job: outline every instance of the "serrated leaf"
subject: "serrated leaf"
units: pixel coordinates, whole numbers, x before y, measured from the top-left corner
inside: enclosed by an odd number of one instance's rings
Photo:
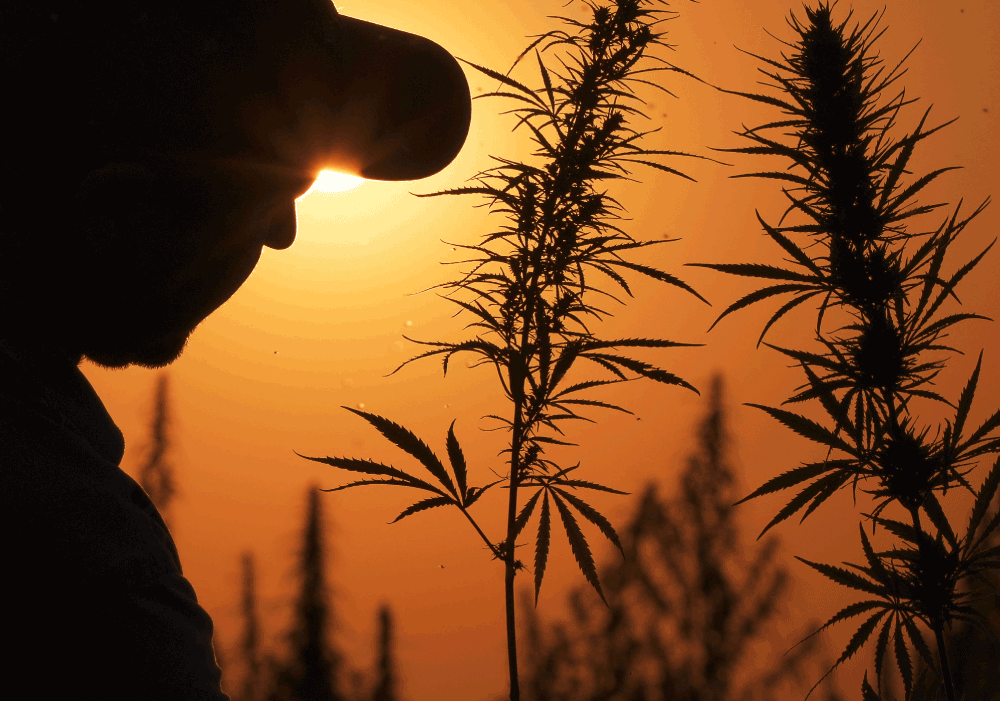
[[[587,581],[592,585],[606,606],[607,602],[600,585],[594,560],[584,535],[572,514],[559,498],[553,494],[553,498],[561,517],[564,528],[570,543],[571,549],[578,564]]]
[[[621,383],[621,380],[595,380],[593,381],[583,382],[575,384],[559,392],[558,394],[554,395],[554,399],[558,399],[568,394],[596,387]]]
[[[612,261],[608,261],[609,264],[624,267],[635,271],[652,278],[679,288],[688,292],[703,302],[711,306],[709,302],[691,287],[676,277],[672,275],[654,268],[624,260],[619,259]]]
[[[843,608],[828,620],[825,624],[815,631],[812,635],[815,635],[840,622],[862,614],[875,608],[884,607],[885,603],[881,601],[874,601],[870,600],[851,604]]]
[[[556,484],[575,488],[577,487],[622,495],[628,495],[630,493],[605,486],[594,482],[583,480],[574,479],[572,480],[558,480]]]
[[[841,471],[822,478],[815,483],[818,488],[815,495],[801,517],[800,524],[814,511],[831,496],[842,487],[851,476],[850,474]]]
[[[734,312],[768,298],[774,296],[794,292],[798,292],[812,289],[811,287],[799,284],[784,284],[782,285],[776,285],[758,290],[750,293],[728,306],[716,319],[709,328],[709,332],[725,317]]]
[[[804,362],[802,367],[823,407],[836,424],[836,430],[842,430],[857,444],[858,438],[848,415],[846,406],[839,402],[827,384],[820,380],[816,373]]]
[[[624,559],[625,556],[623,547],[616,532],[610,522],[601,514],[595,509],[579,498],[561,489],[555,488],[556,491],[589,521],[598,527],[601,531],[618,549]]]
[[[725,93],[744,97],[748,99],[770,105],[779,107],[790,113],[799,113],[799,110],[789,103],[770,96],[759,94],[727,90],[728,89],[716,88]],[[774,63],[766,59],[760,57],[755,57],[770,63]]]
[[[851,571],[838,567],[822,563],[817,563],[795,556],[800,561],[815,569],[829,579],[844,586],[879,596],[886,596],[886,591],[885,587],[877,584]]]
[[[370,423],[391,442],[415,458],[454,496],[458,498],[456,489],[440,460],[426,444],[408,429],[383,417],[349,407],[343,406],[349,411],[363,418]]]
[[[584,350],[596,350],[609,348],[630,347],[666,348],[683,347],[699,347],[705,344],[699,344],[676,342],[660,339],[631,338],[602,341],[584,341]]]
[[[777,229],[766,223],[760,215],[759,211],[755,210],[756,217],[769,236],[774,240],[788,253],[794,258],[794,260],[808,269],[815,275],[821,278],[822,274],[820,268],[793,242]]]
[[[534,509],[543,490],[537,490],[523,506],[518,516],[515,521],[513,532],[513,537],[515,541],[526,525]]]
[[[535,436],[532,440],[539,443],[544,443],[556,445],[569,446],[576,446],[577,444],[552,438],[545,436]]]
[[[462,451],[454,432],[454,427],[456,420],[453,420],[449,428],[447,439],[447,448],[452,469],[455,474],[459,497],[463,503],[468,495],[467,484],[467,465]]]
[[[859,529],[864,553],[869,564],[869,576],[883,584],[886,584],[886,577],[887,573],[884,566],[881,561],[876,555],[864,530],[863,525],[859,523]]]
[[[880,620],[889,612],[884,610],[875,614],[859,627],[851,639],[835,665],[836,666],[852,657],[868,639]]]
[[[556,387],[579,356],[583,342],[582,340],[573,340],[566,344],[563,349],[552,370],[551,377],[551,386]],[[559,396],[573,390],[572,388],[562,391]]]
[[[996,242],[995,238],[982,252],[968,263],[953,274],[949,280],[942,285],[942,289],[938,296],[932,304],[927,313],[928,317],[932,316],[942,303],[949,295],[954,296],[953,290],[964,277],[975,268]]]
[[[776,171],[766,172],[762,171],[760,172],[732,175],[731,178],[758,178],[782,180],[792,182],[803,186],[808,187],[812,184],[810,180],[801,176],[785,172],[774,172]]]
[[[419,501],[408,507],[396,517],[393,521],[389,522],[391,524],[395,523],[408,516],[421,511],[446,505],[455,503],[451,497],[446,496],[442,497],[434,497]]]
[[[682,177],[692,182],[697,182],[693,177],[689,176],[683,172],[660,163],[641,159],[621,158],[623,159],[618,159],[622,162],[639,164],[654,168],[658,170]]]
[[[762,344],[767,332],[784,316],[799,305],[803,304],[819,294],[821,294],[821,290],[805,294],[795,298],[782,305],[770,318],[762,330],[757,342],[758,347]]]
[[[658,382],[670,385],[681,386],[700,394],[696,388],[677,376],[641,361],[622,356],[600,353],[584,353],[583,357],[601,362],[605,365],[609,364],[616,365]]]
[[[912,693],[913,681],[913,673],[912,664],[905,643],[900,622],[897,619],[894,635],[894,649],[897,666],[900,671],[904,681],[905,699],[908,701]]]
[[[926,539],[926,535],[919,531],[914,526],[899,521],[878,517],[875,522],[885,528],[898,537],[915,545]]]
[[[467,497],[464,502],[463,507],[466,508],[471,507],[488,489],[505,480],[498,480],[481,487],[470,487],[467,493]]]
[[[806,417],[784,410],[748,402],[747,405],[761,410],[767,413],[784,425],[800,435],[822,445],[841,450],[849,454],[854,454],[854,449],[841,438],[819,424]]]
[[[719,264],[689,263],[685,265],[696,267],[703,267],[733,275],[757,278],[781,280],[804,283],[815,283],[815,277],[801,273],[763,264]]]
[[[363,474],[387,476],[392,478],[394,482],[365,482],[369,483],[383,483],[402,484],[424,489],[443,495],[440,489],[403,471],[390,466],[368,460],[364,460],[352,458],[338,458],[328,456],[324,458],[304,456],[294,451],[296,455],[304,459],[325,464],[342,469]]]
[[[882,679],[882,670],[885,652],[887,648],[888,640],[893,618],[888,617],[885,621],[881,629],[876,643],[875,658],[875,674],[877,679]]]
[[[933,657],[930,649],[923,637],[910,617],[904,615],[903,623],[909,638],[911,642],[920,654],[925,664],[930,668],[934,667]]]
[[[518,90],[537,102],[537,97],[533,91],[517,81],[509,77],[494,70],[473,63],[463,59],[459,60],[482,73],[497,80],[502,83]]]
[[[544,498],[542,504],[536,543],[534,574],[535,586],[535,600],[536,606],[546,567],[550,541],[550,519],[549,496],[547,490],[539,490],[544,492]]]
[[[959,447],[959,451],[963,452],[968,448],[976,443],[1000,426],[1000,409],[989,418]]]
[[[444,494],[439,490],[431,488],[428,489],[422,486],[415,484],[411,481],[407,481],[390,478],[385,479],[378,479],[360,480],[343,485],[331,488],[323,488],[319,491],[330,492],[342,491],[355,486],[384,485],[403,486],[421,488],[439,494]]]
[[[540,53],[536,50],[536,58],[538,62],[540,72],[542,76],[547,96],[549,100],[550,108],[554,112],[556,108],[554,95],[551,81],[547,70],[541,58]]]
[[[807,464],[785,472],[771,479],[752,493],[736,502],[734,506],[741,504],[751,499],[788,488],[814,477],[834,469],[839,469],[851,465],[854,461],[841,459]]]
[[[634,416],[634,412],[628,410],[613,404],[594,400],[572,399],[564,399],[562,400],[554,401],[552,403],[560,406],[563,404],[569,404],[590,406],[615,410]]]
[[[771,528],[783,521],[802,508],[810,501],[815,499],[810,511],[818,506],[821,501],[826,499],[831,494],[828,490],[832,484],[837,483],[842,484],[848,477],[834,472],[816,480],[802,490],[767,524],[758,537],[758,540]]]
[[[989,506],[992,502],[1000,486],[1000,459],[997,459],[978,492],[970,517],[966,538],[966,555],[974,540],[976,532]]]
[[[875,691],[870,684],[867,677],[867,671],[865,671],[862,687],[862,701],[881,701],[880,696]]]
[[[923,508],[939,531],[946,538],[953,548],[958,548],[957,539],[943,510],[941,505],[933,491],[928,493],[923,504]]]
[[[890,212],[898,208],[912,198],[918,192],[935,179],[942,174],[951,170],[958,169],[957,165],[938,169],[923,176],[909,186],[901,193],[892,199],[888,209]]]
[[[954,443],[958,443],[972,404],[978,381],[982,364],[983,352],[980,352],[976,367],[960,397],[954,424]]]

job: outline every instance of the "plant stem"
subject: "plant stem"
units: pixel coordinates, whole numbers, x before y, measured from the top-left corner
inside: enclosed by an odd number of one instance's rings
[[[944,623],[940,620],[932,620],[941,666],[947,701],[956,701],[948,657],[943,632]],[[911,514],[914,526],[918,531],[922,531],[919,515],[919,507],[915,507],[910,509]]]
[[[947,701],[956,701],[955,691],[953,685],[949,662],[943,632],[943,623],[939,623],[935,628],[935,633],[938,649]]]
[[[520,696],[517,661],[516,632],[514,605],[514,578],[515,572],[513,563],[509,558],[506,563],[505,582],[505,599],[510,687],[510,701],[520,701]]]
[[[487,545],[493,554],[498,558],[502,558],[502,551],[499,550],[496,545],[492,543],[472,517],[464,507],[458,506],[460,510],[471,524]]]
[[[505,603],[510,692],[509,701],[520,701],[519,677],[517,659],[514,581],[516,572],[514,552],[515,546],[515,527],[517,516],[517,490],[520,479],[520,453],[523,440],[524,374],[518,358],[512,368],[511,379],[511,390],[514,401],[514,411],[511,446],[510,481],[507,529],[505,552]]]

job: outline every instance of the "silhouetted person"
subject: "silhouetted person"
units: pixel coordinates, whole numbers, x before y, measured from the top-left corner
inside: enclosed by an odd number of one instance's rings
[[[124,440],[77,366],[84,356],[105,367],[164,366],[179,356],[193,328],[236,291],[253,270],[263,247],[286,249],[295,239],[295,200],[325,166],[378,179],[415,179],[439,171],[457,154],[467,133],[470,111],[468,86],[456,61],[440,47],[422,38],[339,16],[328,0],[176,0],[161,2],[6,0],[0,4],[0,84],[4,123],[0,176],[0,530],[3,552],[0,624],[4,640],[2,696],[37,699],[224,700],[212,646],[212,623],[183,574],[172,539],[147,494],[119,468]]]

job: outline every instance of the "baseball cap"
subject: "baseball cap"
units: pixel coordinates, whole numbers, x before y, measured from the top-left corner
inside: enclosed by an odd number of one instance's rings
[[[330,0],[258,0],[253,16],[253,70],[241,76],[240,81],[248,80],[229,94],[256,95],[256,101],[244,114],[246,123],[257,125],[259,141],[277,148],[289,161],[314,160],[314,165],[377,180],[413,180],[441,171],[459,153],[468,133],[471,115],[471,97],[465,75],[455,58],[441,46],[421,36],[339,14]]]
[[[468,133],[471,114],[469,87],[459,63],[443,47],[424,37],[339,14],[331,0],[181,0],[153,5],[112,0],[15,0],[0,3],[0,71],[14,104],[12,131],[23,135],[14,158],[20,169],[52,170],[51,163],[79,152],[81,166],[110,154],[141,148],[223,148],[242,139],[264,157],[315,172],[326,168],[379,180],[411,180],[437,173],[456,157]]]
[[[468,83],[458,62],[441,46],[420,36],[340,15],[342,45],[337,53],[349,66],[348,71],[353,77],[348,95],[349,104],[338,120],[339,132],[338,147],[329,154],[330,165],[374,180],[411,180],[425,177],[440,171],[452,161],[462,148],[469,130],[471,115],[471,99]]]

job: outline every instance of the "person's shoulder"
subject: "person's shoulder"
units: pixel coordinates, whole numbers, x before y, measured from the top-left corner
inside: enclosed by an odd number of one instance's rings
[[[0,391],[0,532],[15,546],[6,561],[18,565],[28,578],[68,577],[82,585],[132,589],[145,586],[168,574],[181,572],[176,550],[160,516],[142,488],[118,467],[107,461],[76,433],[30,406]]]

